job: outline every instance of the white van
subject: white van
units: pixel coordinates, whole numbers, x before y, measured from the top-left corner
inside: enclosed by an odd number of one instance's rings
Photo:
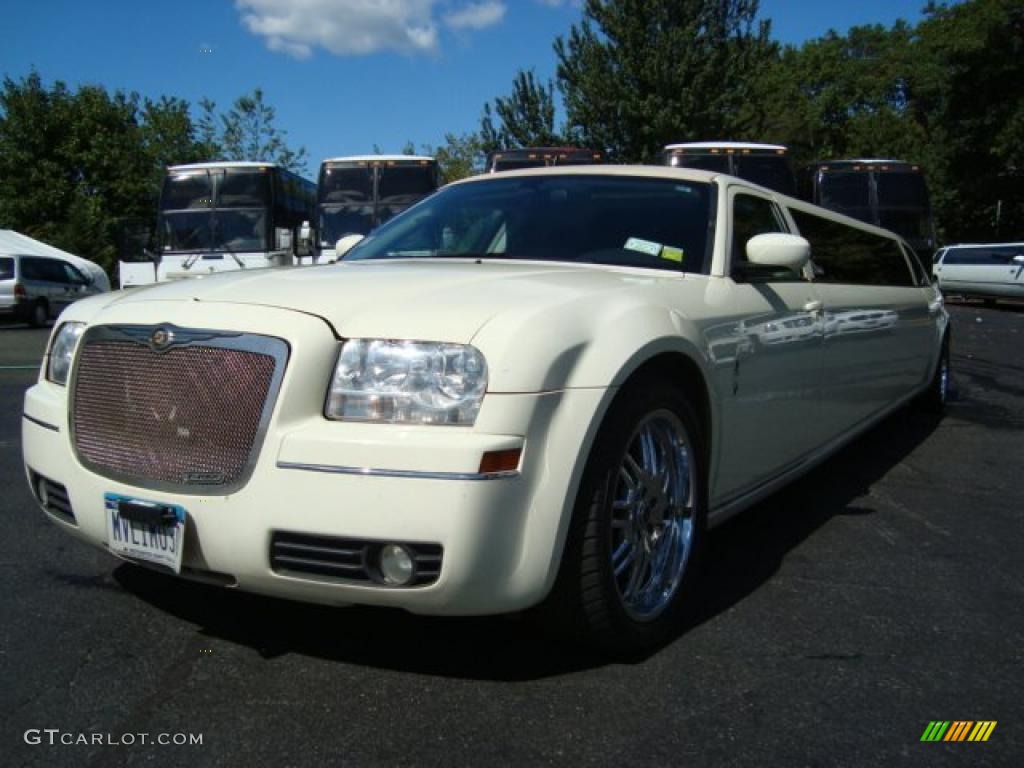
[[[961,244],[948,246],[937,251],[933,259],[933,274],[938,280],[940,288],[944,293],[981,297],[991,301],[1000,298],[1024,298],[1024,243],[992,243],[988,244]]]
[[[105,290],[91,273],[83,271],[69,261],[61,258],[37,255],[0,255],[0,316],[29,323],[32,327],[40,327],[59,315],[69,304],[81,298],[99,293]]]

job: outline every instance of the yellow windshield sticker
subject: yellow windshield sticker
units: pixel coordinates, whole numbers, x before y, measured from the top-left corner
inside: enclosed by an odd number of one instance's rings
[[[684,252],[682,249],[669,246],[665,246],[661,249],[660,258],[678,263],[682,263],[684,259]]]

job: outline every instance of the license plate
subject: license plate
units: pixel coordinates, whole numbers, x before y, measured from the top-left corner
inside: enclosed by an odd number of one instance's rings
[[[182,559],[186,514],[185,508],[177,505],[153,502],[106,492],[104,496],[107,530],[107,543],[110,550],[119,555],[160,565],[180,574]]]

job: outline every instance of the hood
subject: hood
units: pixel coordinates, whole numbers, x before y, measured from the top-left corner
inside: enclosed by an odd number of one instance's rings
[[[327,265],[226,273],[208,277],[189,279],[125,292],[113,302],[119,305],[158,301],[191,301],[270,306],[316,315],[327,321],[339,336],[360,337],[409,338],[467,343],[488,320],[506,310],[571,302],[596,292],[621,290],[625,283],[647,282],[656,279],[611,269],[529,262],[405,261],[358,261]]]

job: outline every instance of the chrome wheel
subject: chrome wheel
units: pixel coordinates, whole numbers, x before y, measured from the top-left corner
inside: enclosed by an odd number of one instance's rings
[[[612,578],[623,607],[630,618],[642,622],[653,621],[669,606],[678,590],[692,552],[695,523],[696,470],[691,440],[680,418],[670,410],[662,409],[648,414],[637,425],[628,441],[613,482],[609,535]]]

